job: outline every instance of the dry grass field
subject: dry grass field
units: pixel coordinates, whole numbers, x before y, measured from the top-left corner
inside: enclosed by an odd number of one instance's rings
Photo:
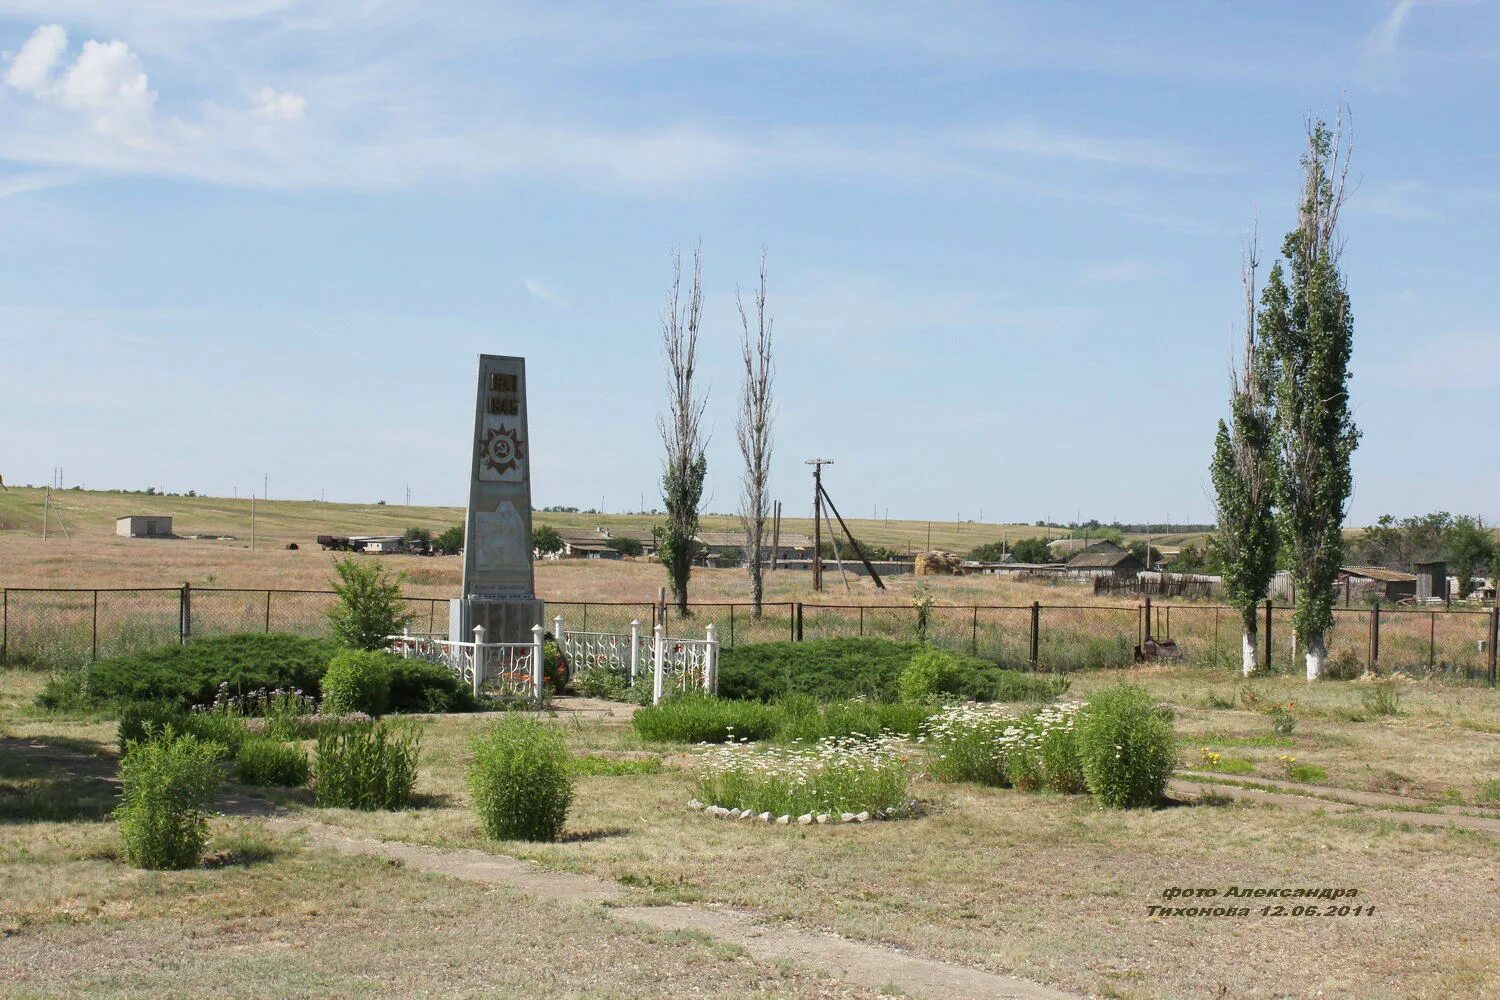
[[[132,587],[181,585],[289,589],[325,589],[333,557],[317,549],[317,534],[399,533],[409,526],[441,530],[462,521],[461,509],[273,500],[256,504],[256,550],[250,550],[249,501],[220,498],[166,497],[68,490],[54,495],[74,541],[57,536],[55,520],[48,541],[41,542],[42,490],[16,488],[0,493],[0,587]],[[613,563],[540,563],[537,572],[539,594],[553,600],[651,601],[666,580],[662,567],[653,561]],[[451,597],[459,587],[460,563],[453,557],[386,556],[383,563],[406,573],[408,593],[425,597]],[[931,581],[937,599],[949,603],[1027,603],[1054,589],[975,578]],[[984,542],[1063,532],[1031,526],[932,522],[932,545],[964,552]],[[114,519],[129,513],[169,514],[178,535],[231,535],[230,541],[125,539],[114,536]],[[852,520],[849,524],[859,539],[882,545],[925,547],[927,522]],[[702,570],[695,573],[695,600],[744,600],[749,592],[742,570]],[[535,522],[573,530],[608,526],[648,527],[659,519],[640,515],[590,515],[537,512]],[[867,581],[852,578],[846,592],[834,571],[829,574],[826,602],[847,599],[853,603],[890,600]],[[808,573],[788,570],[772,578],[769,600],[804,600],[811,593]],[[709,515],[703,518],[704,530],[733,530],[736,518]],[[810,520],[785,518],[784,530],[811,534]],[[890,582],[895,599],[914,581],[897,577]],[[1160,544],[1182,544],[1193,536],[1163,536]],[[1065,587],[1069,601],[1087,594],[1083,588]],[[284,548],[295,541],[298,551]]]
[[[1477,998],[1500,993],[1500,836],[1415,826],[1376,808],[1340,813],[1214,802],[1132,812],[1101,811],[1086,799],[917,781],[922,815],[901,822],[810,828],[715,822],[685,808],[695,750],[643,743],[623,721],[574,721],[565,731],[574,752],[664,756],[665,773],[580,779],[565,839],[553,845],[486,841],[469,809],[462,777],[469,737],[489,723],[481,717],[425,718],[418,807],[397,814],[315,809],[304,791],[272,793],[292,823],[217,819],[218,850],[249,855],[246,862],[176,873],[144,874],[121,865],[118,837],[106,819],[115,754],[109,720],[41,715],[29,705],[40,675],[0,674],[0,736],[87,751],[98,764],[63,777],[3,765],[6,813],[0,822],[0,974],[8,996],[168,995],[347,996],[378,990],[416,995],[636,996],[723,995],[806,997],[867,995],[796,968],[764,965],[704,937],[626,931],[597,908],[559,905],[330,852],[295,832],[298,819],[333,825],[355,837],[497,852],[533,860],[545,869],[590,873],[634,889],[638,902],[716,904],[748,909],[769,925],[821,930],[975,968],[1014,973],[1077,995],[1140,1000],[1203,998]],[[1404,790],[1479,816],[1500,814],[1500,700],[1492,691],[1409,686],[1398,717],[1362,717],[1359,686],[1257,681],[1259,698],[1299,701],[1297,730],[1275,738],[1260,711],[1212,706],[1235,691],[1185,671],[1150,669],[1132,675],[1177,709],[1181,763],[1192,767],[1202,745],[1253,759],[1258,775],[1275,774],[1274,753],[1287,752],[1328,769],[1328,783],[1366,787],[1371,774],[1401,772]],[[1353,888],[1374,916],[1272,917],[1190,918],[1146,916],[1169,887]],[[1075,678],[1075,694],[1115,678],[1093,673]],[[60,799],[77,805],[59,815],[40,803]]]

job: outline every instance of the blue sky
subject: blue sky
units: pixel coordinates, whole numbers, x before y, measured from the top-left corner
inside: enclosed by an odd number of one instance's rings
[[[804,457],[832,456],[828,482],[845,515],[925,518],[1211,520],[1206,469],[1239,314],[1240,247],[1256,215],[1267,262],[1292,222],[1304,116],[1350,103],[1355,144],[1345,263],[1356,315],[1355,410],[1362,431],[1351,520],[1444,508],[1500,519],[1500,468],[1494,434],[1500,348],[1494,291],[1500,224],[1500,138],[1492,127],[1500,64],[1500,16],[1494,3],[1150,4],[743,2],[422,4],[357,0],[11,0],[0,12],[0,466],[7,481],[44,483],[58,464],[72,483],[244,495],[269,474],[271,496],[367,501],[462,503],[477,352],[528,357],[535,501],[632,510],[658,502],[659,316],[672,246],[703,242],[706,301],[702,372],[710,384],[710,510],[735,508],[736,285],[748,288],[766,248],[779,363],[775,493],[798,515],[811,506]]]

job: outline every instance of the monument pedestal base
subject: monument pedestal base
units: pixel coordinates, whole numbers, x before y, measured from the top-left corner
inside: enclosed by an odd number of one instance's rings
[[[539,599],[466,597],[449,600],[449,638],[453,641],[473,642],[473,627],[483,625],[485,643],[531,643],[533,639],[532,627],[545,624],[545,602]]]

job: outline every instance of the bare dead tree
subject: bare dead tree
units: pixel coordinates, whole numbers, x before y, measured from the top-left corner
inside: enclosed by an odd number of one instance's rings
[[[682,265],[680,252],[672,251],[673,274],[661,317],[663,351],[668,383],[668,412],[657,419],[665,450],[662,493],[668,517],[660,535],[659,555],[668,572],[669,581],[679,613],[688,615],[688,583],[696,555],[700,503],[707,470],[700,422],[708,399],[695,393],[696,357],[703,301],[701,283],[701,243],[694,248],[691,284],[684,302],[681,295]]]
[[[772,340],[773,319],[767,314],[767,280],[766,255],[763,250],[754,302],[755,318],[753,325],[737,289],[736,300],[742,325],[741,350],[744,374],[737,424],[737,439],[744,463],[740,516],[746,539],[747,570],[750,576],[753,616],[760,618],[762,611],[763,585],[763,555],[770,501],[769,496],[770,461],[772,450],[772,390],[774,375]]]

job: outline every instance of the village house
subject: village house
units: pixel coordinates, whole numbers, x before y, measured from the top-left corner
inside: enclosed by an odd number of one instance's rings
[[[1098,551],[1091,549],[1075,556],[1066,563],[1065,569],[1070,576],[1089,578],[1104,576],[1132,577],[1141,572],[1144,568],[1139,559],[1130,552],[1107,542],[1115,551],[1102,550]]]

